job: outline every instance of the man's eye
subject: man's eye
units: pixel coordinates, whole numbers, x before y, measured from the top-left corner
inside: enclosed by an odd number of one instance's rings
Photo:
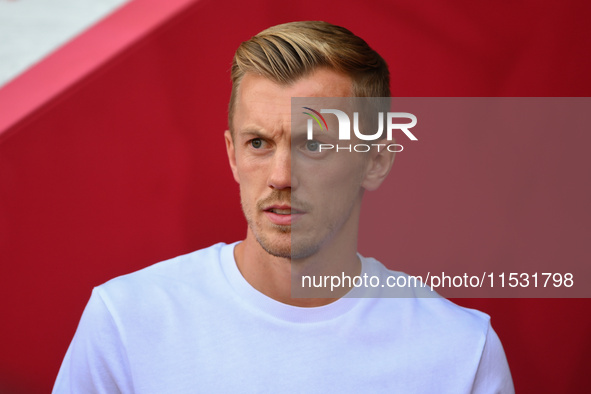
[[[319,147],[319,145],[318,141],[311,140],[306,142],[306,149],[309,151],[315,152],[318,151]]]
[[[251,146],[256,149],[260,149],[262,146],[263,141],[259,138],[255,138],[250,141]]]

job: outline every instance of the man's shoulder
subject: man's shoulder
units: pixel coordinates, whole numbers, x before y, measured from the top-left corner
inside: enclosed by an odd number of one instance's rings
[[[372,258],[365,258],[367,263],[373,265],[372,271],[380,277],[380,283],[390,278],[390,283],[396,283],[394,287],[385,286],[379,289],[380,297],[391,301],[385,302],[397,310],[399,315],[408,322],[412,321],[419,330],[426,328],[435,330],[441,334],[446,333],[457,337],[474,336],[484,339],[490,328],[490,316],[481,311],[460,306],[441,296],[415,277],[402,272],[390,270],[380,262]]]
[[[233,244],[218,243],[209,247],[201,249],[166,260],[154,264],[134,272],[114,278],[103,284],[96,287],[96,291],[104,297],[124,299],[131,297],[135,299],[160,292],[166,292],[185,289],[202,289],[208,284],[214,284],[224,278],[220,267],[222,251],[226,248],[231,248]]]
[[[420,357],[420,365],[426,371],[438,371],[439,376],[453,377],[458,382],[470,377],[468,381],[472,388],[472,392],[491,392],[514,393],[511,376],[501,342],[491,325],[489,315],[480,311],[460,306],[440,296],[428,287],[421,285],[404,289],[400,292],[382,293],[385,297],[375,300],[375,311],[370,315],[381,325],[393,342],[397,350],[407,354],[409,359]],[[386,277],[401,278],[400,283],[411,280],[411,275],[387,269],[383,264],[373,259],[365,259],[382,281]]]

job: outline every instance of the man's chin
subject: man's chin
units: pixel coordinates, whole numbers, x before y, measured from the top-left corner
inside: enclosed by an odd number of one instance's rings
[[[264,251],[265,251],[269,254],[275,257],[291,259],[291,242],[270,242],[267,240],[260,239],[257,237],[258,242]]]
[[[258,226],[255,228],[251,227],[252,232],[262,249],[269,254],[275,257],[296,260],[308,258],[318,252],[320,246],[317,242],[313,242],[309,238],[310,233],[305,234],[305,229],[301,226],[272,224],[270,228],[263,230]]]
[[[319,251],[319,245],[313,244],[315,245],[298,242],[295,246],[291,239],[286,242],[270,242],[267,240],[256,238],[261,247],[269,254],[275,257],[283,258],[293,260],[301,260],[310,257]]]
[[[290,225],[282,225],[272,224],[273,229],[282,234],[291,234],[292,228],[292,226]]]

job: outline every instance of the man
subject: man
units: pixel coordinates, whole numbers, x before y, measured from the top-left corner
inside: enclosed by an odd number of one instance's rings
[[[224,137],[233,176],[239,184],[242,207],[248,223],[246,240],[230,245],[220,244],[169,260],[116,279],[94,289],[54,386],[54,393],[98,393],[291,392],[509,393],[514,391],[502,347],[485,314],[461,308],[439,297],[419,298],[420,290],[401,298],[362,297],[364,291],[349,284],[319,296],[293,297],[294,277],[340,273],[349,276],[396,276],[377,261],[357,255],[357,232],[363,191],[376,189],[387,176],[394,156],[386,150],[359,153],[318,151],[318,141],[302,138],[301,130],[292,129],[291,97],[389,97],[389,72],[382,58],[359,38],[342,28],[322,22],[299,22],[272,27],[242,44],[236,53],[232,69],[233,88],[229,108],[229,128]],[[329,132],[321,138],[332,138]]]

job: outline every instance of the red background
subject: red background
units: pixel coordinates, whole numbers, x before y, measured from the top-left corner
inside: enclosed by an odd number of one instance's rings
[[[472,298],[564,298],[591,297],[591,248],[585,247],[591,237],[591,181],[591,159],[587,149],[591,144],[591,99],[581,97],[434,97],[395,98],[392,108],[412,112],[420,121],[411,129],[419,141],[411,141],[400,131],[393,132],[394,139],[405,148],[395,158],[393,169],[377,191],[365,193],[359,231],[359,250],[394,269],[426,278],[429,272],[437,287],[444,271],[448,283],[436,290],[445,297]],[[459,283],[465,273],[474,287],[465,287]],[[518,276],[523,287],[513,285]],[[453,276],[456,287],[448,285]],[[566,279],[572,274],[572,283]],[[483,278],[485,283],[476,284]]]
[[[368,41],[390,63],[394,96],[588,96],[591,88],[588,22],[591,12],[588,1],[541,2],[537,1],[486,2],[462,1],[304,1],[284,3],[273,1],[173,1],[135,0],[0,90],[0,216],[1,308],[0,392],[48,393],[92,287],[118,275],[133,271],[152,263],[220,241],[230,242],[244,237],[245,224],[240,212],[238,192],[226,161],[223,137],[230,86],[229,71],[232,54],[240,42],[270,25],[294,20],[317,19],[343,25]],[[590,364],[586,356],[591,352],[589,300],[560,299],[463,299],[456,302],[488,312],[505,347],[518,392],[583,392]],[[444,152],[432,160],[446,160]],[[405,248],[424,247],[418,242]],[[426,223],[417,219],[417,229]]]

